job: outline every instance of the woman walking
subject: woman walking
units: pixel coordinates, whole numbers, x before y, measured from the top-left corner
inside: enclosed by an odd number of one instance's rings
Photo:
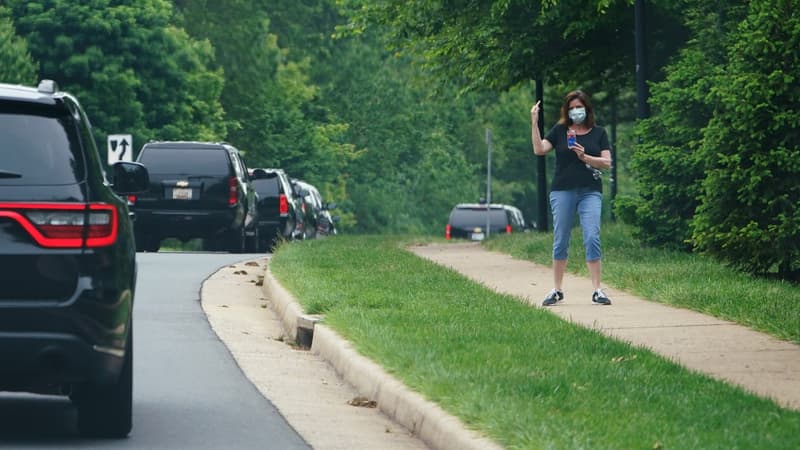
[[[579,218],[586,255],[586,261],[593,287],[591,298],[592,304],[611,305],[611,301],[601,287],[601,251],[600,234],[602,203],[602,185],[600,169],[610,169],[612,158],[608,137],[604,128],[595,125],[595,119],[589,96],[580,90],[567,93],[560,109],[560,118],[543,139],[540,135],[538,124],[540,101],[531,108],[532,145],[534,154],[540,156],[545,155],[555,148],[556,155],[555,171],[549,196],[553,219],[554,236],[552,257],[554,286],[543,301],[543,306],[552,306],[564,300],[562,282],[567,263],[571,232],[576,214]]]

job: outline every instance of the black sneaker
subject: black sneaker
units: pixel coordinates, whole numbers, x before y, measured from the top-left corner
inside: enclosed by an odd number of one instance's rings
[[[545,298],[542,304],[544,306],[550,306],[555,305],[561,302],[564,297],[563,292],[559,290],[553,289]]]
[[[608,297],[604,292],[603,289],[597,289],[592,296],[592,303],[600,305],[612,305],[611,301]]]

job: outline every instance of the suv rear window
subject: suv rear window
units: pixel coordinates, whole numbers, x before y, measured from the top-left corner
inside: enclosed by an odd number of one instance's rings
[[[450,218],[450,225],[459,228],[463,228],[486,227],[486,209],[458,208],[452,211]],[[490,209],[490,217],[491,225],[498,226],[503,226],[507,225],[507,217],[504,209]]]
[[[193,174],[224,176],[231,174],[226,150],[222,149],[208,149],[187,147],[181,148],[153,147],[146,147],[139,158],[139,162],[145,165],[151,174],[182,174],[190,169]]]
[[[252,180],[252,184],[259,195],[266,197],[277,197],[280,193],[280,180],[277,173],[268,173],[266,178],[261,178]]]
[[[55,185],[74,184],[82,181],[85,177],[85,168],[82,150],[74,119],[64,110],[58,110],[52,107],[0,101],[0,185]]]

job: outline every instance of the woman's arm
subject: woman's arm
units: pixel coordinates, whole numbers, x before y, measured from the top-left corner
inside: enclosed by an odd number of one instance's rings
[[[533,150],[534,154],[538,156],[546,155],[554,146],[546,139],[541,139],[538,123],[538,117],[540,105],[539,101],[531,108],[531,134]]]
[[[600,156],[592,156],[582,152],[579,155],[579,159],[594,168],[599,169],[610,169],[612,160],[611,157],[611,150],[602,150]]]

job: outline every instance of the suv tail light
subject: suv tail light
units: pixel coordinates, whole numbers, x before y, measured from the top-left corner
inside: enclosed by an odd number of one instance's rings
[[[129,206],[133,206],[135,205],[137,200],[137,196],[132,194],[127,196],[127,201]]]
[[[118,213],[116,208],[112,205],[101,203],[84,204],[78,203],[0,203],[0,217],[8,218],[19,223],[40,246],[51,248],[66,248],[99,247],[111,245],[116,241],[118,232]]]
[[[228,182],[229,192],[229,198],[228,200],[229,206],[235,206],[238,202],[238,185],[236,177],[230,177]]]
[[[285,194],[280,194],[279,197],[279,212],[281,216],[287,216],[289,211],[287,198]]]
[[[507,234],[511,234],[512,232],[512,226],[507,224],[505,229]]]
[[[449,224],[447,224],[445,228],[445,239],[450,240],[451,238],[451,225]]]

